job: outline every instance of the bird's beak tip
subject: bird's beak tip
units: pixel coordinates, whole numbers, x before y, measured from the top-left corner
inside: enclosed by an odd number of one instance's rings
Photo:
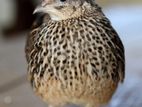
[[[35,14],[39,12],[43,12],[44,10],[45,9],[41,6],[38,6],[38,8],[37,6],[33,12],[33,14]]]

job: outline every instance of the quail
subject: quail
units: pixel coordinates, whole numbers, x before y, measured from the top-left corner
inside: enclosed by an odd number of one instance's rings
[[[87,107],[99,107],[108,103],[120,83],[123,82],[125,73],[125,62],[124,47],[117,33],[112,26],[110,21],[103,13],[101,8],[96,4],[94,0],[43,0],[40,5],[35,9],[34,13],[41,13],[44,15],[36,21],[36,26],[32,27],[32,28],[27,38],[27,41],[25,49],[28,66],[28,78],[30,82],[35,93],[39,96],[52,107],[60,107],[71,103]]]

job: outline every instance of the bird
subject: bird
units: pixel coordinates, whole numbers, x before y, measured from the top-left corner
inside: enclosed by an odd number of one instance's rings
[[[42,13],[42,16],[36,20],[28,34],[25,49],[26,56],[28,69],[28,79],[30,82],[33,90],[37,96],[47,103],[49,107],[61,107],[65,106],[69,104],[73,104],[86,107],[99,107],[105,105],[110,101],[112,97],[119,85],[119,84],[123,83],[125,76],[125,53],[124,46],[118,34],[112,26],[110,21],[103,12],[101,7],[93,0],[43,0],[37,8],[35,9],[34,14],[38,13]]]

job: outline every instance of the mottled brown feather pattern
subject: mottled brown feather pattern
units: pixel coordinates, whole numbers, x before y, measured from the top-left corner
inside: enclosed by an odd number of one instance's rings
[[[47,20],[43,20],[43,23],[39,27],[33,28],[28,37],[26,47],[26,54],[28,65],[28,70],[29,78],[33,87],[35,92],[40,96],[47,102],[52,105],[56,106],[61,105],[68,103],[83,104],[87,104],[92,105],[92,107],[107,103],[110,99],[115,91],[118,85],[119,81],[123,81],[124,77],[125,63],[124,52],[124,48],[122,43],[116,32],[111,25],[108,19],[106,18],[101,9],[98,5],[94,5],[90,10],[86,10],[82,16],[60,21]]]

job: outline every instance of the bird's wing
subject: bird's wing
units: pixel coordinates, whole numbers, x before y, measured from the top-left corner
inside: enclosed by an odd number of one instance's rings
[[[117,58],[115,58],[119,60],[117,62],[118,66],[118,70],[119,69],[116,75],[118,74],[119,77],[118,77],[121,82],[123,82],[125,75],[125,54],[124,47],[120,38],[119,37],[119,36],[115,30],[112,26],[110,21],[108,20],[110,19],[107,19],[104,13],[103,13],[101,8],[96,4],[95,5],[96,9],[95,13],[98,15],[100,15],[99,24],[98,26],[101,26],[101,29],[102,27],[105,31],[105,35],[106,33],[110,38],[111,39],[111,43],[112,43],[115,45],[109,44],[110,48],[111,46],[112,51],[115,55]]]
[[[110,38],[111,39],[111,43],[114,43],[114,45],[110,44],[109,45],[111,48],[113,52],[116,56],[118,67],[118,73],[119,79],[122,83],[123,82],[125,75],[125,54],[124,47],[121,40],[118,35],[114,28],[112,26],[110,22],[107,18],[102,19],[100,22],[102,25],[102,26],[107,34]]]
[[[36,35],[38,35],[39,29],[40,28],[36,28],[34,29],[28,34],[26,43],[25,50],[27,62],[29,62],[30,58],[31,51],[34,50],[34,45],[36,41]]]
[[[33,50],[34,50],[35,47],[34,46],[39,35],[40,29],[41,31],[40,25],[43,23],[45,16],[44,14],[37,14],[37,17],[32,26],[31,29],[30,33],[28,33],[26,44],[25,48],[26,58],[29,63],[30,57],[31,56],[33,55],[31,55]]]

